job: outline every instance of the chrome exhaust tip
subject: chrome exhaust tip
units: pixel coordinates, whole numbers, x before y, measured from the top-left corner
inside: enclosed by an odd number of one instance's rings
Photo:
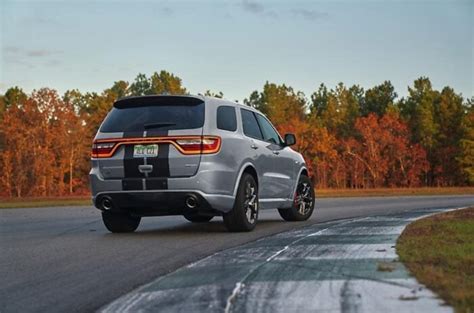
[[[111,198],[107,196],[104,196],[101,200],[101,207],[102,209],[108,211],[106,210],[111,210],[113,207],[113,203]]]
[[[199,203],[199,202],[196,196],[192,195],[188,195],[190,196],[187,196],[185,201],[186,207],[190,209],[194,209],[198,207]]]

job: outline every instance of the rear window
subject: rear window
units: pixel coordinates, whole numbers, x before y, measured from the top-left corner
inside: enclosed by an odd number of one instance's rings
[[[235,108],[231,106],[221,106],[217,108],[217,128],[223,130],[231,131],[235,131],[237,129],[237,125]]]
[[[120,132],[143,131],[151,129],[167,130],[188,129],[199,128],[203,126],[204,122],[204,102],[190,104],[188,103],[180,104],[179,102],[171,104],[150,103],[148,100],[146,105],[141,106],[140,103],[134,103],[134,105],[129,107],[121,105],[120,107],[115,106],[106,118],[100,129],[101,132]]]

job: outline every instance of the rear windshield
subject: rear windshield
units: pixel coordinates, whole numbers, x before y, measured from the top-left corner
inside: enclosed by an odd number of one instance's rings
[[[116,108],[118,107],[114,107],[105,120],[100,129],[101,132],[118,132],[141,131],[153,129],[166,130],[188,129],[199,128],[203,126],[204,120],[204,102],[195,104],[184,104],[160,105],[162,104]]]

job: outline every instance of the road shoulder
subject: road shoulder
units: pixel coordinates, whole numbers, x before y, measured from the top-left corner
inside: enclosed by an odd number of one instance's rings
[[[416,281],[399,261],[395,249],[396,240],[407,224],[421,217],[444,211],[440,209],[424,209],[384,216],[378,216],[322,223],[264,238],[242,246],[217,253],[160,278],[117,300],[103,308],[102,312],[150,312],[158,310],[162,312],[188,311],[197,312],[287,312],[291,311],[306,312],[452,312],[452,308],[444,305],[437,296]]]

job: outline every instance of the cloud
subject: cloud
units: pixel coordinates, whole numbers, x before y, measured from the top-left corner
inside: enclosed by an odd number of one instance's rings
[[[61,61],[60,61],[56,59],[53,59],[46,62],[47,67],[48,66],[55,67],[61,65]]]
[[[264,17],[277,18],[278,14],[273,10],[266,8],[263,4],[253,1],[247,0],[243,0],[240,4],[241,8],[245,11],[252,14],[259,15]]]
[[[282,16],[287,16],[295,18],[301,18],[310,21],[314,21],[319,20],[328,16],[327,13],[315,10],[303,8],[292,8],[284,10],[276,11],[268,6],[258,2],[250,0],[241,0],[240,7],[246,12],[264,17],[277,18],[281,15]]]
[[[7,46],[3,48],[5,54],[6,53],[16,53],[20,52],[21,49],[19,47],[13,46]]]
[[[25,51],[25,55],[29,57],[46,57],[60,53],[59,51],[43,49],[38,49],[40,50],[27,50]]]
[[[32,26],[40,25],[53,26],[59,26],[59,24],[57,21],[50,18],[46,18],[43,16],[39,15],[35,15],[23,19],[23,23]]]
[[[9,55],[11,56],[15,55],[17,57],[48,57],[54,55],[60,54],[63,52],[58,50],[44,49],[27,49],[17,46],[7,46],[3,48],[4,53]]]
[[[305,19],[310,21],[314,21],[319,20],[328,16],[328,14],[327,13],[314,10],[304,9],[293,9],[292,12],[295,16],[304,18]]]
[[[34,66],[38,64],[38,60],[44,60],[45,64],[49,66],[56,66],[60,64],[59,60],[55,59],[51,59],[51,57],[62,53],[63,52],[58,50],[44,49],[26,49],[22,47],[18,46],[7,46],[3,48],[5,64],[14,64],[18,66],[26,67],[30,69],[36,67]]]
[[[260,14],[264,12],[265,10],[264,6],[262,4],[252,1],[247,0],[243,0],[241,4],[242,7],[245,11],[256,14]]]
[[[168,15],[170,15],[174,13],[174,10],[172,8],[168,7],[163,7],[161,10],[163,14]]]

